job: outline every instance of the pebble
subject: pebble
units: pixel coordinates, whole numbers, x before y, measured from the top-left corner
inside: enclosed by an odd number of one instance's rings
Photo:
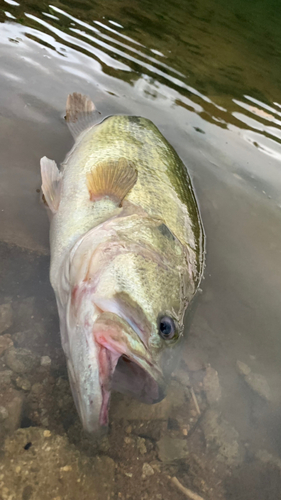
[[[51,435],[51,431],[50,430],[46,430],[43,432],[43,436],[46,438],[50,437]]]
[[[5,334],[0,336],[0,356],[9,348],[13,346],[13,342],[10,335],[9,334]]]
[[[67,465],[60,468],[60,470],[64,472],[68,472],[72,471],[72,467],[69,465]]]
[[[31,387],[31,384],[28,379],[20,378],[22,377],[17,377],[16,379],[16,383],[17,387],[25,391],[30,391]]]
[[[8,418],[9,414],[7,410],[4,406],[0,406],[0,422],[3,421]]]
[[[32,385],[31,392],[36,395],[38,395],[42,393],[43,389],[43,385],[39,383],[36,383]]]
[[[142,478],[150,477],[150,476],[154,475],[154,470],[151,466],[151,465],[145,462],[143,465],[142,470]]]
[[[5,362],[10,369],[17,373],[26,373],[30,372],[36,368],[39,364],[39,360],[38,356],[28,349],[12,347],[5,351]]]
[[[146,449],[145,439],[140,437],[138,437],[137,440],[137,448],[139,451],[141,455],[143,455],[147,453],[147,447]]]
[[[12,324],[13,323],[12,310],[11,304],[7,303],[8,304],[4,304],[0,305],[0,334],[2,333],[9,328]]]
[[[46,367],[51,365],[51,358],[48,356],[42,356],[41,359],[41,366]]]

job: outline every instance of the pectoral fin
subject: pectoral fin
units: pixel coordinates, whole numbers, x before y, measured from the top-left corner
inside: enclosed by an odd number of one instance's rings
[[[46,157],[42,157],[40,161],[41,170],[42,186],[42,191],[45,198],[47,204],[54,215],[57,211],[59,206],[60,200],[62,173],[59,171],[55,161],[51,160]]]
[[[118,205],[120,205],[123,199],[133,187],[137,181],[138,173],[133,163],[133,162],[128,161],[124,158],[121,158],[117,161],[109,160],[99,164],[94,167],[91,172],[87,174],[87,185],[91,201],[97,201],[105,197],[112,199]]]
[[[100,114],[96,109],[94,104],[89,97],[75,92],[73,94],[69,94],[67,99],[66,106],[66,114],[65,119],[72,135],[76,139],[80,134],[82,132],[93,125],[98,122]]]

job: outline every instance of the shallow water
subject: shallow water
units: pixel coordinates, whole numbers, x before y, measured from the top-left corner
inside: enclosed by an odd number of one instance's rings
[[[80,460],[90,461],[77,472],[73,464],[73,484],[60,475],[45,497],[61,499],[83,498],[186,499],[169,478],[174,476],[205,499],[270,500],[280,495],[281,423],[280,373],[281,369],[281,271],[281,70],[281,9],[273,2],[173,1],[125,1],[97,2],[84,1],[44,2],[7,0],[0,3],[0,243],[1,261],[0,304],[10,304],[12,316],[2,332],[5,345],[28,348],[40,357],[48,356],[46,363],[24,373],[12,372],[0,395],[0,407],[14,397],[23,398],[18,405],[18,421],[0,412],[5,436],[20,426],[25,430],[10,435],[0,467],[0,499],[45,499],[43,475],[29,470],[29,482],[23,474],[28,451],[43,466],[45,460],[47,482],[67,464],[61,450],[62,445],[66,456],[77,453]],[[109,437],[99,446],[83,437],[69,391],[58,331],[58,321],[54,298],[48,279],[49,252],[48,241],[48,220],[38,192],[40,187],[39,160],[44,154],[60,163],[73,142],[62,118],[67,94],[74,91],[89,94],[102,114],[129,113],[152,119],[184,160],[193,180],[207,236],[207,265],[198,304],[183,355],[183,361],[167,398],[158,411],[115,395],[112,405]],[[38,451],[46,436],[27,434],[38,431],[33,426],[50,430],[52,444],[61,460],[55,465]],[[212,369],[218,372],[221,394],[213,402],[205,377],[211,372],[211,388],[216,386],[217,378]],[[237,359],[251,368],[250,378],[239,375]],[[23,451],[22,443],[32,435],[37,444]],[[171,438],[164,459],[161,447],[163,436]],[[6,355],[4,351],[0,360],[0,371],[8,371]],[[200,416],[194,411],[191,385],[200,407]],[[223,419],[211,426],[210,410]],[[153,468],[153,473],[143,473],[144,462]],[[91,485],[92,470],[102,470]],[[181,452],[172,453],[172,441],[180,447]],[[14,474],[10,459],[22,471]],[[182,453],[184,443],[189,453]],[[63,446],[58,437],[63,436]]]

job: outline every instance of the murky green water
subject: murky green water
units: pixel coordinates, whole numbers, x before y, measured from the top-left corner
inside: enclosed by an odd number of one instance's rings
[[[281,271],[281,8],[275,2],[171,1],[99,1],[47,2],[0,0],[0,247],[1,257],[0,308],[0,434],[2,439],[9,436],[0,458],[0,497],[4,500],[39,500],[106,499],[163,500],[188,498],[170,481],[173,476],[205,500],[229,499],[233,500],[274,499],[280,497],[281,423],[280,377],[281,373]],[[39,198],[39,160],[44,154],[60,163],[73,142],[63,121],[66,96],[73,90],[90,95],[103,114],[126,113],[145,116],[153,121],[176,149],[189,169],[200,205],[207,238],[207,266],[201,294],[180,366],[166,400],[157,407],[146,407],[118,395],[112,400],[110,434],[101,444],[92,443],[82,433],[69,390],[59,337],[56,307],[48,278],[48,220]],[[32,352],[21,370],[8,356],[12,341],[16,349],[27,348]],[[247,364],[239,368],[237,361]]]

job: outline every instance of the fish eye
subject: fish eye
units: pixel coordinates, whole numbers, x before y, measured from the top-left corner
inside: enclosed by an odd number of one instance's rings
[[[169,340],[175,337],[176,333],[176,329],[175,324],[172,318],[168,316],[164,316],[160,318],[159,323],[158,329],[159,331],[159,335],[165,340]]]

